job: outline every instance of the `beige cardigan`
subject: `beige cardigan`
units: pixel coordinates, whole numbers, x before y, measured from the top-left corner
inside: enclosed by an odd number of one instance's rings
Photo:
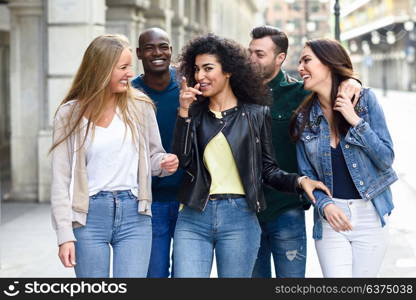
[[[85,158],[85,150],[82,146],[78,151],[74,151],[81,145],[85,128],[81,128],[73,134],[52,151],[52,173],[51,202],[52,224],[56,231],[58,246],[68,241],[76,241],[72,228],[85,225],[89,206],[89,196],[86,163]],[[160,163],[166,153],[162,145],[154,110],[151,104],[137,99],[129,101],[129,111],[133,113],[130,117],[137,127],[139,160],[137,177],[138,183],[138,212],[142,214],[151,215],[151,176],[166,176],[171,174],[161,168]],[[65,126],[71,111],[77,109],[76,99],[61,105],[54,120],[53,137],[54,143],[66,134]],[[140,116],[144,119],[140,126],[138,120]]]

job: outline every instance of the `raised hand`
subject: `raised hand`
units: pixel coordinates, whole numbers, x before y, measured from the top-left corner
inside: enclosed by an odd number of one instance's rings
[[[356,126],[359,122],[360,118],[356,113],[354,109],[353,103],[352,103],[350,98],[344,93],[340,91],[337,96],[334,107],[333,109],[340,112],[348,123],[352,126]]]
[[[195,101],[197,100],[196,95],[201,95],[202,93],[203,92],[199,91],[200,84],[198,82],[193,88],[187,86],[186,79],[185,77],[182,77],[180,94],[179,103],[180,101],[179,115],[184,118],[188,117],[188,113],[190,105]]]
[[[351,78],[350,79],[344,80],[340,85],[338,89],[338,93],[342,93],[345,94],[347,98],[351,99],[351,101],[354,107],[357,103],[359,99],[360,94],[362,87],[360,83],[356,80]]]

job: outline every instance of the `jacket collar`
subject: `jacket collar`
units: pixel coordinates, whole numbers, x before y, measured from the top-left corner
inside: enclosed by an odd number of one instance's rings
[[[241,104],[239,103],[237,103],[237,106],[231,108],[221,112],[221,114],[223,118],[236,112],[240,110],[241,108]],[[214,113],[210,110],[208,106],[207,105],[208,112],[211,116],[216,117]]]
[[[140,88],[145,89],[151,92],[158,94],[162,94],[179,87],[180,85],[177,78],[176,77],[176,69],[170,65],[169,69],[170,75],[170,81],[168,85],[165,89],[161,91],[153,89],[146,85],[143,78],[145,74],[142,74],[138,76],[132,80],[133,85],[137,84]]]
[[[268,86],[273,89],[274,88],[276,88],[290,86],[297,83],[298,81],[295,79],[290,77],[284,70],[280,69],[279,73],[269,82],[268,81]]]
[[[318,99],[316,95],[313,100],[313,101],[311,109],[310,117],[313,118],[317,118],[321,116],[324,116],[323,112],[320,105],[319,99]]]
[[[318,132],[320,125],[322,121],[325,117],[321,108],[318,98],[315,96],[313,100],[312,106],[309,115],[309,120],[306,124],[305,126],[309,128],[310,128],[310,130],[314,132]]]

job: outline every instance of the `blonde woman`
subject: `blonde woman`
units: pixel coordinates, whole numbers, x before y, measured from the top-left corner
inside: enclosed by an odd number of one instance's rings
[[[60,259],[65,267],[75,267],[76,277],[110,277],[110,245],[113,252],[113,277],[146,277],[151,247],[151,176],[166,176],[176,171],[178,164],[178,158],[172,154],[166,154],[161,143],[152,100],[130,86],[129,80],[133,75],[131,68],[132,56],[127,38],[120,35],[102,35],[93,40],[85,52],[83,59],[68,93],[57,110],[54,122],[53,143],[51,150],[53,175],[51,193],[52,219],[57,235]]]

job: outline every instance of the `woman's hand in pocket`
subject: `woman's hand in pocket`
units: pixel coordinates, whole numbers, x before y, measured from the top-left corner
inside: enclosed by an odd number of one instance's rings
[[[327,221],[335,231],[339,232],[340,231],[348,231],[352,230],[352,226],[349,220],[343,211],[343,210],[339,208],[339,207],[332,203],[330,203],[324,207],[324,214]]]

